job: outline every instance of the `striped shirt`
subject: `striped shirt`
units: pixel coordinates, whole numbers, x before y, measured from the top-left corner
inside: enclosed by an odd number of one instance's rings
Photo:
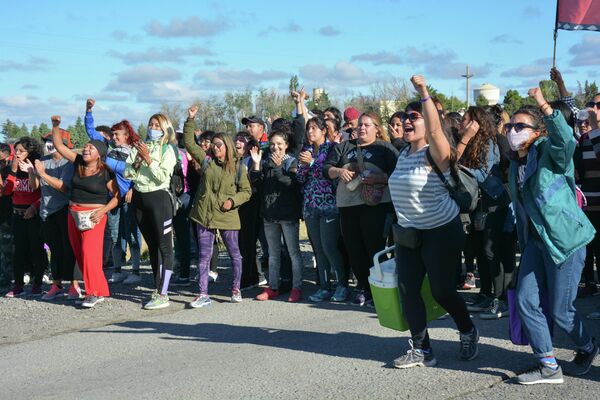
[[[600,211],[600,128],[589,132],[581,137],[580,144],[582,152],[583,164],[582,168],[583,176],[580,176],[581,188],[587,200],[587,204],[586,211]]]
[[[446,224],[452,221],[459,213],[459,208],[454,200],[450,196],[448,191],[433,169],[426,160],[426,150],[428,145],[411,154],[406,150],[402,151],[399,156],[396,167],[389,179],[388,184],[398,220],[398,224],[403,227],[412,227],[420,229],[432,229]],[[450,171],[443,174],[450,180]]]

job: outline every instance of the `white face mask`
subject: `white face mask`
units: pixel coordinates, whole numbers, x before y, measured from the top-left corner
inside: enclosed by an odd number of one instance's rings
[[[529,139],[529,133],[527,129],[523,129],[517,133],[513,127],[509,132],[507,136],[509,143],[510,147],[513,151],[517,151],[521,149],[522,145],[526,143]]]
[[[156,130],[150,129],[147,131],[147,135],[150,140],[153,141],[160,139],[163,135],[163,134],[162,130]]]

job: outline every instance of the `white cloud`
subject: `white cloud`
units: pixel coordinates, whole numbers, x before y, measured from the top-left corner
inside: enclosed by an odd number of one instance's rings
[[[330,93],[339,93],[351,87],[358,87],[367,86],[373,83],[381,80],[390,76],[370,74],[359,67],[347,61],[340,61],[332,67],[328,67],[322,64],[311,64],[300,67],[299,71],[300,79],[309,87],[324,87]]]
[[[157,21],[150,22],[144,29],[150,35],[160,37],[207,37],[214,36],[229,29],[232,25],[222,17],[213,20],[201,19],[195,16],[192,16],[185,20],[177,18],[173,18],[168,25],[164,25]]]
[[[248,69],[238,70],[219,68],[215,70],[205,71],[199,71],[194,77],[200,87],[208,89],[241,89],[249,87],[254,88],[267,81],[275,81],[290,78],[291,72],[286,72],[273,70],[269,70],[258,72]]]
[[[54,65],[54,62],[44,58],[40,57],[31,57],[26,61],[21,62],[12,60],[0,60],[0,68],[3,72],[12,71],[41,71],[48,70],[50,66]]]
[[[530,63],[519,66],[505,71],[501,73],[501,77],[520,77],[524,78],[531,77],[537,77],[538,79],[542,79],[548,76],[550,68],[552,64],[552,58],[542,58],[534,61]]]
[[[351,57],[351,61],[359,61],[370,62],[374,65],[399,65],[405,63],[405,61],[399,54],[386,51],[382,51],[377,53],[365,53],[357,55]]]
[[[592,66],[597,67],[600,63],[600,36],[597,34],[593,35],[584,35],[580,43],[574,45],[569,49],[569,53],[573,55],[573,58],[570,63],[570,66]]]
[[[204,47],[196,46],[197,47],[183,48],[178,47],[170,48],[150,48],[143,51],[135,51],[123,53],[112,50],[107,53],[111,56],[120,59],[127,64],[135,64],[155,62],[170,62],[183,63],[186,57],[195,56],[214,56],[215,54],[210,50]]]
[[[288,33],[297,33],[303,31],[302,27],[293,21],[289,21],[286,25],[280,27],[271,25],[264,30],[258,33],[261,36],[266,36],[272,33],[277,33],[281,32]]]

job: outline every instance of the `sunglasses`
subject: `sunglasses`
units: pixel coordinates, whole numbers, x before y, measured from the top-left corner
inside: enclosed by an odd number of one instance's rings
[[[595,102],[591,101],[587,103],[586,104],[585,106],[589,108],[594,108],[600,109],[600,102]]]
[[[211,145],[213,148],[220,148],[224,146],[224,143],[222,142],[215,142],[211,143]]]
[[[415,112],[410,112],[412,113],[406,113],[401,115],[400,119],[403,123],[404,122],[408,119],[410,122],[414,122],[422,117],[419,113]]]
[[[576,121],[576,125],[578,126],[589,125],[589,121],[587,120],[581,120],[577,119]]]
[[[510,131],[514,128],[515,132],[519,132],[527,128],[534,130],[538,129],[537,128],[537,127],[527,124],[523,123],[507,123],[504,125],[504,129],[507,133]]]

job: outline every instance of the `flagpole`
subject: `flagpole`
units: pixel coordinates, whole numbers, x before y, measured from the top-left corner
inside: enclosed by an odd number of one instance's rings
[[[554,42],[553,51],[553,68],[556,68],[556,52],[557,42],[558,24],[559,4],[559,0],[557,0],[556,7],[556,12],[555,25],[553,37]]]

